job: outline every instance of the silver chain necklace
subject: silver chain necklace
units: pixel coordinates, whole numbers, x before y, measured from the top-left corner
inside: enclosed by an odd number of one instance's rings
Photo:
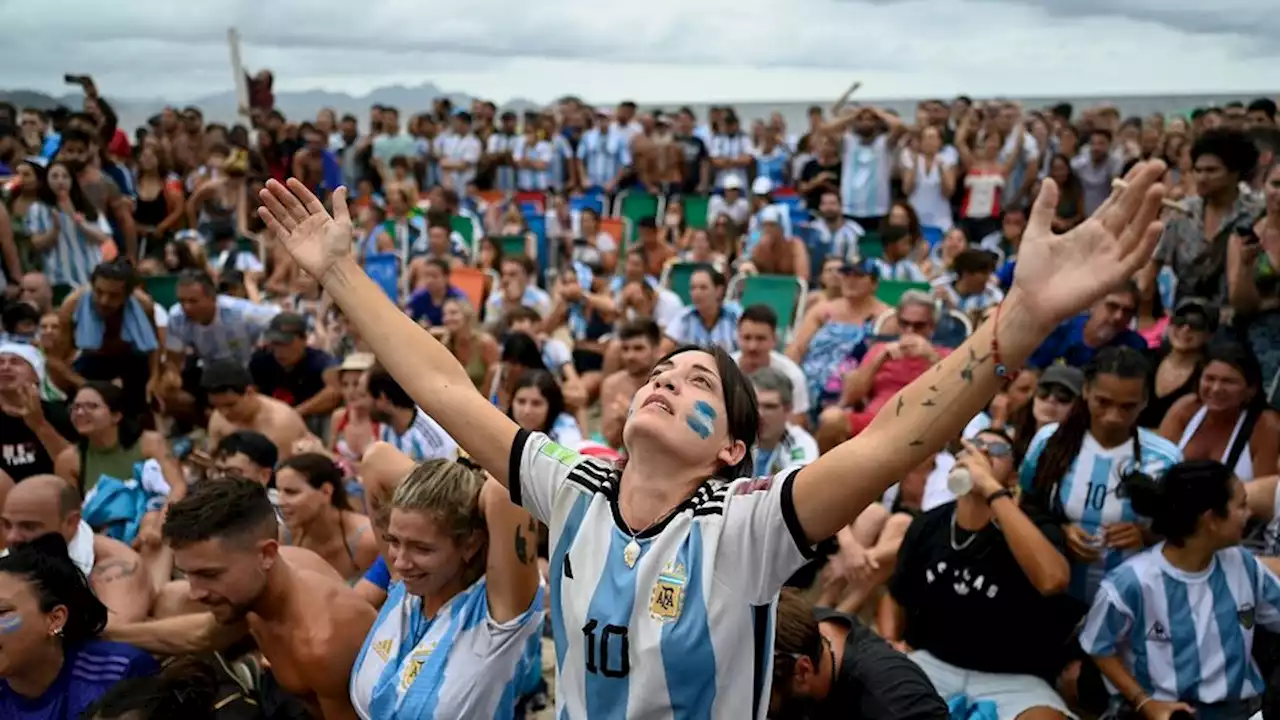
[[[953,508],[950,521],[950,544],[954,551],[961,551],[968,547],[974,540],[977,536],[977,532],[972,533],[964,542],[958,543],[956,538],[957,532],[957,521],[956,512]]]

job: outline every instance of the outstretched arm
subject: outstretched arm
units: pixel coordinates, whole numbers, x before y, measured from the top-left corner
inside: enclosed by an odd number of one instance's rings
[[[1163,162],[1140,163],[1130,172],[1128,187],[1112,196],[1086,223],[1062,236],[1053,235],[1050,225],[1058,199],[1053,181],[1046,181],[1035,206],[1021,247],[1015,285],[997,313],[947,358],[898,393],[863,432],[803,469],[794,481],[795,516],[808,539],[815,543],[835,534],[895,482],[961,433],[967,422],[989,402],[1006,380],[997,370],[997,362],[1009,370],[1018,368],[1057,324],[1116,287],[1150,259],[1162,227],[1155,221],[1166,189],[1155,183],[1164,171]]]
[[[346,204],[346,190],[342,187],[333,194],[334,216],[328,215],[318,199],[296,179],[289,179],[288,188],[273,180],[261,194],[263,206],[258,210],[268,227],[289,251],[300,267],[321,280],[325,289],[373,349],[379,361],[405,389],[417,404],[449,433],[469,455],[502,484],[507,485],[510,454],[518,426],[477,392],[463,367],[445,347],[398,308],[362,270],[351,253],[352,227]]]

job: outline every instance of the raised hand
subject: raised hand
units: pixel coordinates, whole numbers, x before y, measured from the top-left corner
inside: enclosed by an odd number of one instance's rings
[[[353,230],[346,202],[347,192],[346,187],[339,187],[332,195],[333,216],[329,214],[315,195],[296,179],[290,178],[286,186],[275,180],[269,180],[260,194],[262,205],[257,211],[269,230],[287,251],[301,269],[322,283],[330,268],[340,259],[351,255]]]
[[[1096,300],[1120,285],[1150,260],[1163,227],[1157,220],[1167,188],[1158,182],[1165,170],[1165,164],[1159,161],[1139,162],[1125,178],[1127,185],[1116,192],[1082,224],[1059,236],[1051,227],[1058,201],[1058,187],[1047,177],[1035,202],[1019,251],[1014,283],[1033,318],[1048,328],[1085,309]]]

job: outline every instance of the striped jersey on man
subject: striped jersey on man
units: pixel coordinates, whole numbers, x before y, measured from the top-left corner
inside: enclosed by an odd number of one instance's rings
[[[458,445],[439,424],[421,410],[417,409],[415,419],[402,435],[397,433],[390,423],[381,423],[378,439],[390,444],[416,462],[434,459],[454,459],[457,455]]]
[[[552,442],[543,434],[519,430],[512,448],[509,478],[511,499],[550,527],[550,620],[556,648],[558,718],[584,718],[764,720],[771,684],[775,603],[782,584],[813,555],[796,518],[792,497],[795,469],[769,478],[706,482],[662,522],[633,536],[619,520],[618,495],[620,475],[614,467]]]
[[[1280,580],[1247,550],[1238,546],[1219,551],[1207,569],[1194,574],[1175,567],[1162,555],[1163,543],[1131,559],[1107,575],[1097,593],[1080,636],[1081,648],[1094,657],[1120,656],[1135,679],[1152,698],[1163,701],[1178,700],[1205,704],[1246,700],[1264,692],[1267,685],[1251,655],[1255,628],[1259,626],[1280,633]]]

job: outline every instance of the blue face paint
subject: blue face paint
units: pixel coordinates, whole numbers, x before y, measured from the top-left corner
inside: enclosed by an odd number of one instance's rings
[[[716,411],[709,403],[700,400],[695,402],[693,411],[686,419],[689,428],[704,440],[710,436],[717,417]]]
[[[14,613],[0,619],[0,633],[5,635],[13,633],[20,629],[23,623],[21,616]]]

